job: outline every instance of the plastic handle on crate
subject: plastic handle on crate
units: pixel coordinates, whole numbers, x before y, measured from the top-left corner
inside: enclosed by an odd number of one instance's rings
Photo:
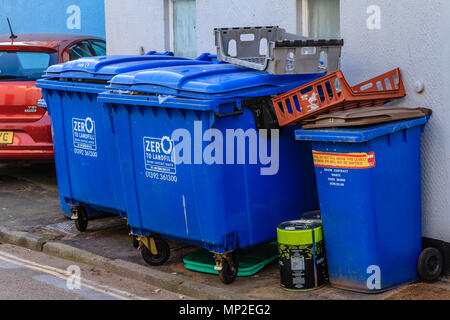
[[[218,29],[214,31],[217,33],[217,38],[216,47],[218,52],[218,56],[222,60],[229,63],[238,65],[242,65],[241,63],[241,59],[232,57],[227,54],[225,54],[224,49],[224,45],[222,35],[223,30]],[[268,65],[268,61],[272,59],[271,53],[273,52],[273,48],[276,44],[274,42],[268,41],[268,48],[264,63],[265,64],[259,64],[251,62],[246,62],[245,66],[251,68],[262,71],[266,69]],[[236,41],[240,41],[239,39],[235,40]]]
[[[394,90],[404,91],[401,75],[399,68],[397,68],[374,78],[359,84],[352,87],[351,88],[354,94],[362,93],[363,94],[371,92],[379,93],[384,91],[391,92],[396,91]],[[391,88],[387,88],[386,80],[388,80]],[[382,88],[381,90],[378,88],[377,83],[381,84]],[[372,85],[366,89],[363,88],[369,85]]]

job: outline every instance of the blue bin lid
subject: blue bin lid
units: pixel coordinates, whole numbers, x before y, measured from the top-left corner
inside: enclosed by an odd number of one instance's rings
[[[295,140],[323,142],[336,142],[359,143],[369,141],[382,136],[392,134],[399,131],[423,125],[427,123],[429,116],[427,116],[422,118],[391,123],[371,127],[352,129],[347,128],[312,130],[304,130],[300,129],[295,131]]]
[[[108,89],[116,89],[155,94],[169,95],[205,99],[230,98],[246,98],[271,95],[285,92],[323,76],[323,74],[299,75],[275,75],[229,64],[218,64],[168,66],[149,70],[143,70],[130,74],[125,73],[116,76],[111,80]]]
[[[213,63],[216,56],[205,54],[194,60],[172,56],[170,52],[163,53],[151,52],[145,55],[135,56],[127,56],[123,55],[111,56],[101,56],[81,58],[61,64],[50,66],[43,77],[47,79],[57,78],[91,79],[107,81],[116,75],[122,73],[145,69],[155,68],[165,66],[187,65]]]

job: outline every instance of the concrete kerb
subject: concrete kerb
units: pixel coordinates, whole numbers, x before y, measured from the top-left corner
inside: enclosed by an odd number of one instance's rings
[[[65,259],[73,261],[87,264],[95,266],[104,266],[108,263],[110,259],[91,253],[85,250],[79,249],[75,247],[62,243],[54,241],[47,241],[43,246],[43,252],[47,254],[59,257]]]
[[[27,248],[33,250],[38,251],[42,251],[44,245],[46,241],[44,238],[41,238],[27,232],[20,231],[14,230],[1,226],[0,227],[0,242],[8,243],[11,244]]]
[[[119,259],[114,260],[56,241],[48,241],[44,239],[27,232],[19,231],[0,226],[0,242],[20,246],[36,251],[40,251],[47,254],[72,261],[87,264],[98,267],[106,268],[117,274],[150,284],[158,287],[190,297],[204,299],[229,300],[233,299],[240,300],[248,300],[250,297],[228,293],[226,290],[187,280],[177,275],[164,272]]]
[[[244,296],[231,294],[219,288],[187,280],[177,275],[164,272],[119,259],[113,261],[109,266],[118,274],[126,276],[132,276],[134,279],[146,282],[171,291],[179,293],[187,296],[205,299],[212,299],[229,300],[234,299],[243,300],[247,300],[250,298]]]
[[[49,241],[44,244],[43,248],[43,252],[47,254],[57,256],[69,260],[105,268],[119,275],[131,278],[140,281],[174,292],[191,297],[203,299],[249,299],[247,297],[230,295],[217,288],[186,280],[179,276],[171,274],[119,259],[111,259],[100,256],[87,251],[70,246],[59,242]]]

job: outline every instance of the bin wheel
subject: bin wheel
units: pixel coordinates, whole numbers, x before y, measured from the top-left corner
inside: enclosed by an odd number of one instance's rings
[[[154,239],[158,254],[155,255],[151,253],[151,252],[146,246],[142,245],[141,248],[141,254],[143,258],[146,263],[152,266],[158,266],[162,265],[169,259],[170,255],[170,248],[168,244],[165,240],[161,239]]]
[[[134,235],[132,235],[132,243],[134,248],[137,249],[139,248],[139,242],[136,236]]]
[[[234,282],[237,276],[238,270],[238,259],[236,254],[232,253],[231,252],[230,257],[226,258],[223,259],[222,264],[222,268],[219,273],[220,280],[225,284],[230,284]],[[234,266],[231,266],[229,261],[230,259],[233,265]]]
[[[82,206],[78,206],[73,209],[73,210],[77,210],[77,218],[75,221],[75,225],[76,229],[80,232],[82,232],[86,231],[88,224],[88,216],[86,211],[84,207]]]
[[[418,260],[417,269],[419,276],[422,281],[431,282],[436,281],[442,273],[443,265],[443,258],[442,254],[437,248],[430,247],[423,250],[420,255]]]

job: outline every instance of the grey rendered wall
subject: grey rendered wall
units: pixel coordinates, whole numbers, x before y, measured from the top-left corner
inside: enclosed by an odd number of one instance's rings
[[[406,85],[407,97],[397,104],[404,107],[430,107],[434,113],[424,132],[422,143],[422,168],[423,236],[450,242],[450,41],[450,0],[341,0],[341,32],[345,42],[342,60],[342,68],[351,85],[399,66]],[[369,30],[366,24],[368,17],[367,8],[372,5],[378,5],[381,10],[381,29]],[[420,94],[415,92],[414,85],[416,81],[422,81],[425,85],[425,91]]]

